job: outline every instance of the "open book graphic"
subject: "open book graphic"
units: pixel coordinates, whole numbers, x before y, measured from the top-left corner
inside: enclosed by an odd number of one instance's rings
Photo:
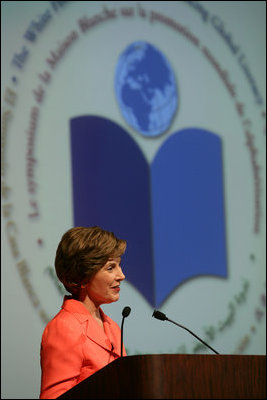
[[[71,142],[74,226],[89,226],[98,225],[105,229],[112,231],[119,237],[127,240],[127,248],[122,265],[127,280],[136,287],[153,307],[159,307],[178,286],[187,280],[198,276],[211,275],[225,278],[227,274],[226,240],[224,206],[222,155],[222,146],[220,136],[200,128],[188,128],[174,133],[161,145],[150,166],[137,144],[125,130],[113,121],[97,116],[81,116],[70,120],[71,134]]]

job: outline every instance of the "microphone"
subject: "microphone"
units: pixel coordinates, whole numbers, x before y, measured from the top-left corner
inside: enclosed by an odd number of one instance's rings
[[[122,312],[123,320],[122,318],[121,329],[121,357],[123,357],[123,331],[124,319],[129,316],[130,312],[131,312],[131,308],[128,306],[124,307],[124,308]]]
[[[209,345],[195,334],[187,328],[186,327],[175,322],[170,319],[163,313],[157,310],[154,310],[152,317],[153,317],[160,320],[164,321],[166,320],[173,323],[178,326],[186,330],[190,333],[201,342],[208,347],[214,352],[217,354],[220,354]]]

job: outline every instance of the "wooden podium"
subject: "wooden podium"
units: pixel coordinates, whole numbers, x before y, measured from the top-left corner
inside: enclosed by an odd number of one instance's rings
[[[154,355],[137,355],[120,358],[112,362],[59,397],[59,399],[113,399],[181,399],[262,399],[266,399],[266,355],[196,355],[156,354]]]

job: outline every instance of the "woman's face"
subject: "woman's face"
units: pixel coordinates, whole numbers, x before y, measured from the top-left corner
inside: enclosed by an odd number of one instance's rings
[[[125,275],[123,273],[120,265],[121,257],[109,259],[108,261],[94,276],[86,286],[88,296],[97,306],[117,301],[119,300],[120,292],[120,285],[121,281],[125,279]]]

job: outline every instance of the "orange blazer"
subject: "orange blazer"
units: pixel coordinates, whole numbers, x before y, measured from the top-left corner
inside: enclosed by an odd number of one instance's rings
[[[65,296],[62,307],[58,314],[48,323],[43,333],[42,338],[40,355],[42,372],[40,398],[43,399],[52,399],[56,398],[77,384],[114,360],[120,357],[121,341],[121,331],[119,326],[100,309],[101,315],[104,325],[104,331],[81,302],[72,298],[69,296]],[[125,349],[123,346],[123,355],[126,355]]]

